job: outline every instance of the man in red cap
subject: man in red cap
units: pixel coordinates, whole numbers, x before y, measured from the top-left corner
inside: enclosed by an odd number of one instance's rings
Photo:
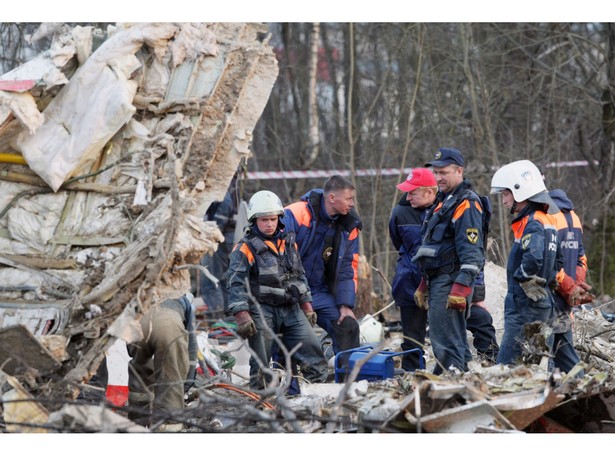
[[[424,168],[415,168],[410,173],[405,181],[397,186],[404,194],[392,212],[389,224],[389,232],[392,242],[399,254],[397,262],[396,271],[392,284],[392,295],[396,305],[400,310],[400,316],[403,338],[401,346],[404,351],[416,348],[424,350],[427,322],[427,311],[417,306],[414,300],[414,294],[421,280],[421,273],[418,265],[410,260],[416,254],[421,242],[421,228],[427,209],[432,206],[435,201],[438,189],[435,177],[431,170]],[[414,371],[420,367],[420,352],[413,352],[403,355],[402,360],[402,368],[407,371]]]

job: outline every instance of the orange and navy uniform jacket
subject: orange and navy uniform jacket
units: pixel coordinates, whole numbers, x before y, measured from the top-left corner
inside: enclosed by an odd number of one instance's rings
[[[582,240],[583,232],[581,221],[574,211],[574,206],[564,191],[559,188],[548,193],[561,211],[554,215],[558,234],[558,241],[563,254],[564,265],[557,275],[558,284],[562,282],[566,275],[570,276],[573,280],[577,281],[577,266],[587,271],[587,260]],[[558,308],[565,311],[570,309],[562,297],[556,294],[556,300]]]
[[[483,235],[483,210],[478,195],[473,191],[469,181],[465,179],[450,194],[439,193],[434,207],[427,215],[423,225],[421,245],[412,260],[419,263],[423,272],[430,276],[441,273],[456,274],[455,282],[468,286],[472,286],[478,273],[483,269],[485,258]]]
[[[339,215],[334,218],[329,217],[323,205],[323,189],[313,189],[301,197],[300,201],[286,206],[283,221],[286,231],[296,232],[296,241],[309,285],[316,302],[320,293],[332,294],[337,306],[344,305],[354,309],[358,280],[359,233],[362,226],[358,215],[353,211],[347,215]]]
[[[246,283],[249,283],[251,295],[262,305],[280,306],[289,305],[297,305],[312,301],[312,297],[310,292],[294,238],[294,233],[289,233],[278,231],[271,237],[263,237],[256,228],[251,228],[235,246],[230,254],[227,286],[229,301],[229,311],[233,314],[245,310],[249,311],[252,306]]]
[[[520,299],[528,304],[529,300],[519,283],[527,281],[535,275],[546,280],[545,289],[554,287],[556,275],[563,265],[563,257],[559,248],[557,238],[557,233],[554,216],[537,209],[538,203],[530,202],[512,221],[512,228],[514,236],[514,242],[509,255],[507,267],[508,287],[508,299],[511,295],[515,300]],[[548,290],[549,296],[554,294]]]

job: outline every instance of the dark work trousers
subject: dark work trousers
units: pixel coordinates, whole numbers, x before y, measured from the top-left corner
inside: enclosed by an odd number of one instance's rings
[[[400,314],[403,338],[401,345],[402,351],[418,348],[424,351],[424,345],[426,336],[427,320],[427,316],[428,312],[418,307],[414,304],[400,306]],[[417,351],[412,353],[404,354],[402,358],[402,368],[406,371],[414,371],[418,369],[420,365],[420,355]]]
[[[200,287],[198,291],[207,306],[206,313],[210,319],[214,319],[223,318],[228,311],[227,280],[226,274],[229,267],[229,256],[231,247],[224,242],[219,244],[216,252],[212,255],[205,255],[201,258],[200,265],[207,267],[210,273],[219,280],[218,286],[214,283],[201,272],[199,280]]]
[[[429,321],[429,334],[436,363],[433,373],[439,375],[453,367],[462,372],[468,370],[467,362],[472,359],[471,353],[467,340],[466,312],[446,308],[448,299],[456,274],[441,273],[430,278],[428,283],[429,301],[428,315]],[[467,298],[468,304],[472,298]]]
[[[495,363],[499,351],[499,347],[497,342],[495,330],[492,317],[488,310],[480,306],[471,305],[470,315],[466,322],[467,329],[472,333],[474,339],[473,343],[478,355],[492,363]]]
[[[272,334],[265,329],[265,323],[273,333],[280,337],[282,342],[289,351],[301,343],[301,345],[293,355],[293,360],[300,367],[304,377],[312,382],[325,382],[328,374],[328,366],[322,350],[320,341],[305,315],[298,305],[273,306],[264,304],[261,308],[263,315],[256,309],[250,311],[258,332],[247,340],[253,352],[249,360],[250,370],[250,387],[256,390],[264,388],[270,380],[268,372],[264,371],[261,367],[268,368],[269,362],[272,357],[274,340]],[[281,361],[278,351],[278,361],[285,367],[285,361]]]
[[[568,373],[576,364],[580,362],[580,358],[574,348],[572,329],[570,329],[563,333],[556,333],[554,336],[554,366],[564,373]],[[583,377],[583,374],[579,375]]]

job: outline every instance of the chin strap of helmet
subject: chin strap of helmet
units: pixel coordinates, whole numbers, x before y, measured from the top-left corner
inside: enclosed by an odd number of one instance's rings
[[[516,213],[517,206],[517,202],[515,201],[514,200],[510,210],[510,214],[513,215]]]

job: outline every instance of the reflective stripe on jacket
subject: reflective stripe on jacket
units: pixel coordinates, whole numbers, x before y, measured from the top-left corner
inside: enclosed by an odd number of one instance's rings
[[[345,305],[354,309],[358,280],[358,268],[359,234],[361,227],[361,222],[357,215],[353,213],[345,216],[339,216],[333,219],[326,216],[324,207],[316,213],[313,205],[313,201],[322,199],[323,189],[314,189],[302,196],[301,200],[286,207],[283,219],[285,230],[296,233],[296,241],[311,291],[315,293],[319,291],[326,291],[331,293],[335,298],[336,305]]]
[[[471,286],[477,274],[484,266],[483,211],[478,195],[472,190],[470,182],[466,179],[449,195],[438,193],[438,202],[433,210],[427,214],[423,227],[423,234],[422,243],[412,261],[418,262],[423,270],[428,273],[449,273],[458,272],[455,281],[466,286]]]
[[[508,286],[508,292],[516,298],[528,300],[518,282],[526,281],[533,276],[537,276],[546,279],[545,289],[553,287],[557,273],[563,264],[563,257],[558,249],[557,236],[554,217],[542,211],[537,210],[537,204],[531,202],[512,220],[512,228],[514,235],[514,243],[510,252],[507,266]],[[549,295],[553,293],[549,290]]]
[[[232,314],[245,310],[249,310],[250,302],[246,287],[246,278],[249,282],[251,295],[261,304],[266,304],[274,306],[282,305],[299,304],[312,301],[311,295],[294,240],[294,233],[281,232],[278,238],[270,239],[264,239],[252,232],[248,232],[241,241],[236,244],[231,254],[228,275],[229,309]]]

